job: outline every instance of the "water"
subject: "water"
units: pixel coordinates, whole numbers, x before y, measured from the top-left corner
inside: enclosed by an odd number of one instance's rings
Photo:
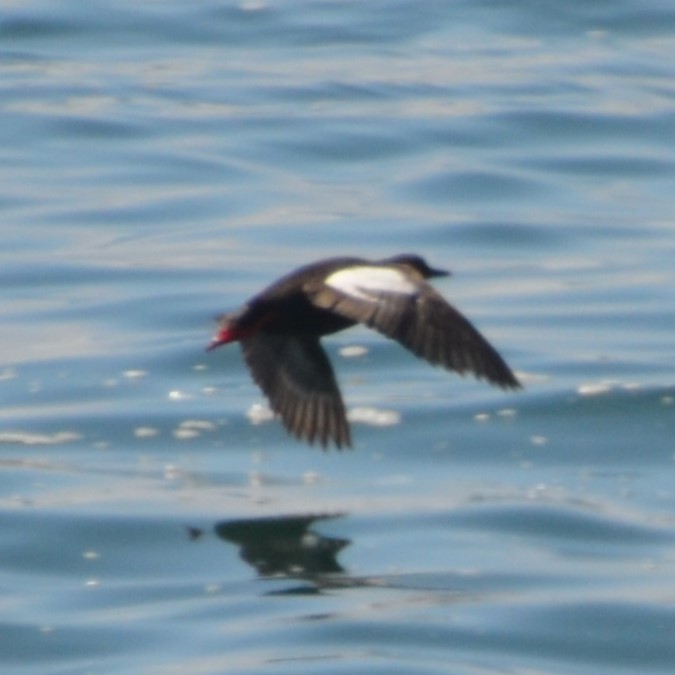
[[[66,673],[299,673],[671,673],[675,667],[673,438],[675,406],[673,170],[675,11],[665,2],[457,3],[135,3],[106,1],[9,3],[0,20],[0,285],[0,517],[1,649],[3,672]],[[526,384],[523,393],[507,393],[435,370],[364,328],[327,341],[353,421],[354,451],[322,453],[294,441],[258,412],[262,400],[235,346],[205,355],[215,315],[236,306],[279,275],[316,258],[346,253],[378,257],[414,250],[455,275],[436,284],[496,344]]]

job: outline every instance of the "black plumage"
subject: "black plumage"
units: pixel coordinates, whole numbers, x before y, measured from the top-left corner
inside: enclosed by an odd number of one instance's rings
[[[328,259],[302,267],[282,278],[254,297],[240,309],[221,318],[218,332],[208,349],[234,341],[240,341],[245,359],[254,379],[268,398],[273,411],[278,414],[287,430],[298,438],[326,446],[333,442],[337,447],[351,446],[350,431],[343,402],[330,361],[320,343],[321,337],[362,323],[397,341],[419,357],[463,375],[469,373],[505,389],[520,388],[520,383],[500,355],[466,317],[448,303],[426,280],[434,277],[447,276],[448,272],[432,268],[418,255],[400,255],[378,261],[347,257]]]

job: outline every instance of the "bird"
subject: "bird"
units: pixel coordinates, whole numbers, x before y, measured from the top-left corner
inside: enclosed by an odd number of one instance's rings
[[[274,282],[235,311],[218,317],[218,329],[206,351],[238,341],[252,377],[269,401],[271,408],[291,435],[310,444],[318,443],[325,449],[332,444],[338,448],[352,447],[351,433],[344,404],[332,365],[319,339],[358,324],[363,324],[398,342],[418,357],[461,375],[469,374],[505,389],[519,389],[521,384],[500,354],[465,316],[445,300],[426,280],[450,276],[450,271],[432,268],[419,254],[401,254],[375,261],[354,257],[333,257],[302,266]]]

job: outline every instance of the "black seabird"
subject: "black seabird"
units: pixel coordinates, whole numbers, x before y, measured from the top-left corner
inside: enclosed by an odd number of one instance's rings
[[[306,265],[279,279],[234,312],[221,317],[218,331],[207,350],[238,340],[252,376],[269,400],[271,407],[291,434],[310,443],[317,441],[325,447],[332,441],[338,448],[351,445],[350,430],[341,396],[331,364],[320,343],[321,337],[362,323],[397,341],[419,357],[463,375],[468,373],[505,389],[515,389],[522,386],[504,360],[466,317],[448,303],[425,279],[449,275],[447,271],[432,268],[418,255],[404,254],[377,261],[370,261],[355,257],[337,257]]]

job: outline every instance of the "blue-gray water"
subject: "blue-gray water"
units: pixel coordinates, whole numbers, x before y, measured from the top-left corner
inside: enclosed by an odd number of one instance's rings
[[[675,668],[675,159],[675,5],[663,1],[451,2],[170,2],[30,1],[4,4],[0,18],[0,658],[3,673],[394,673],[523,674],[672,673]],[[326,341],[353,418],[354,451],[323,453],[293,441],[259,409],[263,401],[234,346],[205,355],[215,315],[235,307],[280,274],[317,258],[344,253],[380,257],[404,251],[417,251],[455,275],[436,284],[493,341],[524,381],[525,391],[509,394],[432,368],[372,332],[359,328]]]

